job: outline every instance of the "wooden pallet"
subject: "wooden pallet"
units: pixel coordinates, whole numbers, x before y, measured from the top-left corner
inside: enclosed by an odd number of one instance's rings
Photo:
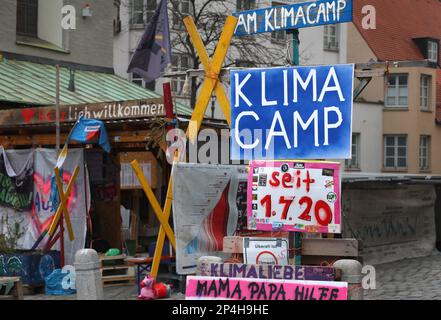
[[[107,276],[109,277],[104,277],[102,278],[103,286],[108,287],[113,286],[117,286],[132,285],[136,284],[136,281],[135,277],[129,276],[111,276],[113,277]]]
[[[44,292],[44,285],[23,285],[23,292],[25,296],[29,296],[43,294]]]
[[[20,278],[18,277],[0,277],[0,300],[23,300],[23,286]]]
[[[101,256],[100,258],[102,265],[101,271],[102,273],[102,281],[104,286],[112,286],[132,284],[136,283],[136,278],[135,265],[131,264],[126,261],[127,257],[124,255],[119,255],[111,257]]]

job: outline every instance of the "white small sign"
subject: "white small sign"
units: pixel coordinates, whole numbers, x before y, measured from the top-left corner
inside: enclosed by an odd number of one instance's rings
[[[288,239],[284,238],[244,238],[243,241],[244,249],[243,247],[244,259],[244,264],[261,264],[288,265],[288,250],[289,248]]]

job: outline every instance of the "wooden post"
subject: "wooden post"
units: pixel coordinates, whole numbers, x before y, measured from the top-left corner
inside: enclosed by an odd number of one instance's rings
[[[56,150],[57,156],[58,156],[60,148],[60,66],[56,64]]]

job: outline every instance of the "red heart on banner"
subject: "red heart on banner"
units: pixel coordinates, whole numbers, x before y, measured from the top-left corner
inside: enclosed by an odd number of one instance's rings
[[[33,118],[36,112],[35,108],[24,108],[26,109],[22,109],[21,114],[22,112],[22,116],[26,124],[29,124]]]

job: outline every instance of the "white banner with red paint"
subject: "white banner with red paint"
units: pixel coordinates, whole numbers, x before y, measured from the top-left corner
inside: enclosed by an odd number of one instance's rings
[[[191,274],[196,272],[198,258],[205,255],[226,257],[223,253],[223,238],[234,234],[237,229],[240,203],[239,199],[240,191],[243,186],[242,182],[246,182],[247,177],[246,166],[191,164],[182,163],[174,165],[172,174],[173,178],[173,217],[176,242],[176,262],[178,274]]]
[[[348,290],[348,284],[344,282],[314,281],[292,280],[259,279],[237,278],[200,277],[187,276],[186,295],[186,300],[287,300],[347,300]]]
[[[86,205],[84,163],[84,158],[83,149],[70,149],[62,168],[62,179],[65,189],[69,182],[76,166],[80,168],[79,174],[74,186],[67,200],[67,205],[75,237],[74,241],[70,243],[66,227],[65,230],[65,263],[73,265],[75,253],[79,250],[84,248],[87,228],[86,225]],[[49,149],[36,149],[34,159],[34,193],[33,228],[27,233],[32,246],[39,236],[51,217],[55,212],[57,208],[53,208],[50,201],[51,183],[51,179],[57,158],[55,150]],[[44,240],[40,246],[44,246],[47,243]],[[59,243],[53,249],[59,249]]]
[[[341,227],[340,164],[332,162],[297,161],[274,162],[251,161],[248,176],[247,209],[248,215],[248,229],[252,230],[271,231],[277,230],[303,232],[332,233],[341,233]]]
[[[17,171],[26,166],[30,158],[32,159],[33,171],[33,190],[32,207],[31,211],[21,212],[5,206],[0,206],[0,219],[4,221],[8,220],[8,226],[5,222],[0,225],[0,233],[7,234],[16,223],[20,226],[20,230],[23,234],[18,241],[17,245],[17,249],[23,249],[27,250],[32,248],[38,238],[51,222],[51,218],[55,212],[57,208],[53,208],[50,200],[51,186],[51,179],[56,161],[56,151],[49,149],[34,149],[30,150],[7,150],[6,153],[13,170]],[[75,238],[74,242],[70,242],[65,228],[65,263],[73,265],[74,260],[74,256],[77,250],[84,248],[86,231],[86,206],[85,183],[83,149],[69,149],[69,153],[62,167],[62,178],[65,188],[72,176],[73,171],[76,166],[79,166],[80,170],[77,180],[68,198],[68,207]],[[36,249],[44,249],[48,240],[47,235]],[[59,250],[59,240],[52,249]]]

